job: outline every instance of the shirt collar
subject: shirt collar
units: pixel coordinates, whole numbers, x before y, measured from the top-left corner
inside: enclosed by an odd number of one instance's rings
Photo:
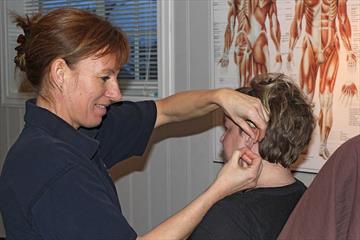
[[[77,149],[83,153],[87,155],[91,159],[98,149],[99,145],[98,141],[88,136],[76,129],[75,129],[58,116],[44,108],[39,107],[35,104],[36,100],[35,99],[31,99],[26,101],[26,110],[24,118],[26,125],[31,125],[43,129],[47,132],[53,137],[67,143]]]

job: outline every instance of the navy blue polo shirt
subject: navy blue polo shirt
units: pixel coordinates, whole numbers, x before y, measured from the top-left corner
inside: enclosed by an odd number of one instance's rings
[[[156,118],[156,106],[153,101],[135,102],[123,102],[110,106],[102,124],[97,128],[76,130],[54,114],[45,109],[36,106],[34,99],[26,102],[25,126],[19,137],[8,153],[1,173],[0,190],[0,207],[6,230],[7,239],[29,240],[34,239],[99,240],[134,239],[138,236],[123,216],[114,184],[108,174],[107,169],[122,160],[134,155],[142,155],[146,147],[154,126]]]

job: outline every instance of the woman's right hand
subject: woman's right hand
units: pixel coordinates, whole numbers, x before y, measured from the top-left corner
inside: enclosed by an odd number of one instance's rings
[[[216,179],[210,188],[213,188],[213,190],[217,191],[221,199],[233,193],[243,190],[256,187],[257,181],[260,175],[262,168],[262,160],[260,156],[253,152],[248,148],[244,147],[234,152],[231,158],[224,166],[220,171]]]
[[[178,212],[144,235],[137,238],[137,240],[158,239],[171,239],[175,240],[186,239],[200,222],[208,210],[218,201],[230,194],[242,190],[255,187],[262,168],[262,162],[261,157],[254,153],[249,148],[242,148],[234,153],[232,157],[224,166],[219,173],[218,176],[210,188],[190,203],[183,209]]]

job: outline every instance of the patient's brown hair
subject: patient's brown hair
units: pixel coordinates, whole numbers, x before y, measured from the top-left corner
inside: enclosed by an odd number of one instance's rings
[[[272,163],[279,163],[284,167],[288,167],[297,160],[300,154],[305,148],[309,144],[315,125],[311,104],[307,100],[305,96],[296,84],[290,78],[283,74],[268,73],[255,76],[250,83],[250,87],[245,87],[237,89],[240,92],[259,98],[264,106],[269,111],[269,120],[265,136],[259,145],[259,152],[262,158]]]

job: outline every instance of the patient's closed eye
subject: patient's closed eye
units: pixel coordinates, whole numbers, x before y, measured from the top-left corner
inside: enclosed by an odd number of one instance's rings
[[[99,77],[105,82],[111,78],[108,76],[101,76],[103,77]]]

